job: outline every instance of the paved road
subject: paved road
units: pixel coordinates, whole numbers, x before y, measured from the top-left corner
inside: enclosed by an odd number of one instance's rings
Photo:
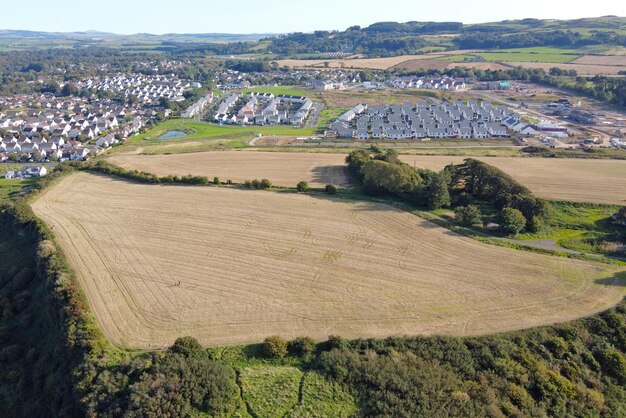
[[[321,113],[324,107],[324,104],[315,102],[311,110],[311,114],[307,121],[305,125],[307,127],[315,127],[317,124]]]

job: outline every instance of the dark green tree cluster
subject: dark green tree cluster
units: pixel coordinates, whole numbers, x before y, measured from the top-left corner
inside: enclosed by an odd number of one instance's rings
[[[167,353],[154,353],[123,362],[119,365],[90,370],[90,379],[86,388],[84,401],[89,416],[116,417],[190,417],[203,413],[212,416],[220,416],[233,410],[238,393],[238,389],[235,383],[235,372],[231,367],[212,361],[196,340],[189,337],[179,338]]]
[[[270,180],[266,179],[258,180],[259,179],[255,179],[253,180],[249,180],[244,182],[244,187],[262,190],[271,188],[272,184]]]
[[[373,195],[390,195],[406,201],[433,209],[437,209],[449,206],[451,202],[449,190],[451,178],[445,169],[439,173],[428,170],[416,169],[401,161],[396,151],[392,150],[383,151],[375,147],[372,155],[364,150],[355,150],[346,157],[346,162],[350,173],[354,180],[362,184],[367,193]]]
[[[291,341],[288,341],[279,336],[270,336],[263,341],[262,348],[262,353],[264,357],[272,359],[278,359],[286,357],[288,355],[295,357],[300,357],[309,360],[316,351],[317,349],[317,345],[314,340],[309,337],[298,337]]]
[[[463,163],[455,167],[452,171],[452,184],[455,189],[464,191],[479,200],[488,202],[501,212],[506,208],[514,209],[522,214],[526,224],[521,227],[535,233],[542,221],[548,214],[548,207],[545,201],[536,197],[525,187],[520,184],[507,174],[497,168],[475,159],[466,159]],[[505,228],[512,231],[516,218],[519,220],[518,213],[507,210],[501,217],[511,222],[511,228]]]
[[[362,416],[481,416],[490,417],[515,416],[624,416],[626,401],[626,305],[623,301],[616,309],[601,315],[561,325],[486,337],[466,338],[427,337],[409,338],[391,338],[384,340],[359,340],[347,342],[319,355],[318,368],[329,377],[350,387],[357,398]]]

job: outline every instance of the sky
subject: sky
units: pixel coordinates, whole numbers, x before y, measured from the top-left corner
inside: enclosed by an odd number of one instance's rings
[[[166,33],[269,33],[310,32],[314,30],[343,30],[352,25],[366,26],[374,22],[387,21],[460,21],[466,23],[478,23],[521,18],[550,18],[567,19],[608,15],[626,16],[626,0],[533,0],[513,1],[491,0],[448,0],[441,2],[430,0],[236,0],[184,0],[179,2],[168,0],[107,0],[102,2],[69,0],[29,0],[25,1],[13,1],[0,12],[0,29],[14,29],[65,32],[94,30],[124,34],[145,33],[161,34]]]

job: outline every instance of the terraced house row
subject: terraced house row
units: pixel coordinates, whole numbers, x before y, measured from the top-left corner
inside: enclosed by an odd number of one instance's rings
[[[403,105],[395,104],[390,106],[385,104],[369,107],[363,104],[359,104],[339,117],[330,127],[326,133],[328,137],[349,138],[362,140],[375,139],[401,140],[406,139],[425,139],[434,138],[439,139],[450,138],[477,139],[491,137],[509,137],[512,131],[507,127],[520,123],[520,116],[508,108],[494,106],[488,102],[457,102],[453,103],[433,104],[420,103],[414,104],[408,103]]]

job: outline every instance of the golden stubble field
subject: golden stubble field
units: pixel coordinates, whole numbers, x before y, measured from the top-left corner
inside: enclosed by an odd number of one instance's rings
[[[192,335],[208,346],[255,342],[275,333],[290,338],[305,334],[320,340],[336,333],[347,338],[414,334],[473,335],[518,329],[568,320],[595,313],[617,303],[623,296],[623,287],[614,286],[618,274],[613,266],[524,252],[484,244],[457,235],[413,215],[385,205],[283,193],[208,187],[143,185],[80,172],[62,180],[33,203],[34,212],[50,225],[75,270],[95,315],[107,337],[116,345],[132,348],[155,348],[169,346],[178,336]]]
[[[236,182],[257,178],[267,178],[279,185],[292,187],[301,180],[307,181],[316,188],[331,183],[338,185],[348,184],[343,167],[346,154],[256,152],[226,151],[187,154],[157,155],[128,155],[110,158],[111,162],[128,169],[136,169],[150,172],[163,176],[171,174],[180,175],[192,174],[196,175],[217,176],[222,180],[229,178]],[[549,159],[541,158],[475,157],[507,172],[538,195],[545,199],[626,205],[626,187],[623,180],[626,176],[626,160]],[[417,167],[439,170],[451,163],[461,163],[465,157],[448,156],[402,155],[401,159],[411,165]]]

